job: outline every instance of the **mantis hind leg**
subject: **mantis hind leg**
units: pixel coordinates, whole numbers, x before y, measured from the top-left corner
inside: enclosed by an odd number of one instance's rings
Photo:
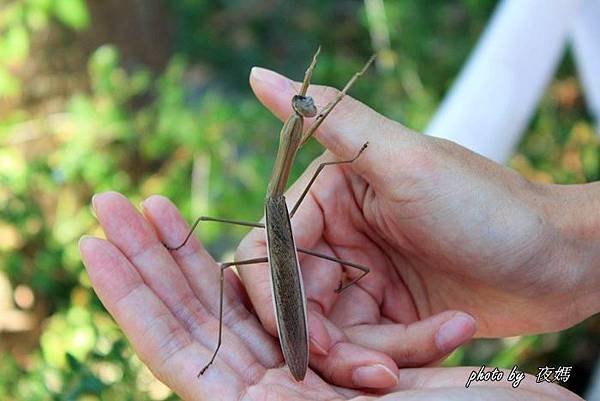
[[[207,216],[199,216],[181,244],[177,246],[171,247],[163,243],[164,246],[170,251],[175,251],[180,249],[187,243],[195,229],[201,221],[210,221],[223,223],[243,226],[250,227],[260,228],[264,228],[264,224],[260,223],[251,222],[235,220],[211,217]]]
[[[212,355],[212,356],[208,363],[201,369],[197,375],[198,378],[205,373],[209,366],[213,363],[220,348],[222,341],[223,313],[224,285],[224,272],[228,267],[240,265],[246,265],[253,264],[264,263],[268,261],[267,257],[263,257],[261,258],[256,258],[233,262],[221,263],[220,266],[220,285],[219,308],[219,324],[218,339],[216,348]]]
[[[366,266],[347,261],[318,252],[315,251],[297,247],[297,249],[299,252],[307,254],[327,260],[335,262],[351,267],[355,268],[363,272],[361,275],[345,284],[340,280],[339,286],[335,291],[336,293],[340,293],[351,286],[355,284],[370,272],[370,269]]]

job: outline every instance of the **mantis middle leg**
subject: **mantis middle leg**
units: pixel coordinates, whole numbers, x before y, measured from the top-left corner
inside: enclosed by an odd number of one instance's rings
[[[264,228],[264,224],[260,223],[243,221],[235,220],[205,216],[199,216],[181,244],[175,247],[171,247],[163,243],[164,246],[170,251],[175,251],[180,249],[186,244],[199,223],[199,222],[204,221],[210,221],[223,223],[243,226],[250,227],[260,228]]]

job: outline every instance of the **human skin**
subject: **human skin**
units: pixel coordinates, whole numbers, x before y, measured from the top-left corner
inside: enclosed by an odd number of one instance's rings
[[[218,330],[218,266],[195,238],[179,252],[169,253],[162,242],[175,242],[187,233],[187,225],[171,202],[161,196],[153,196],[143,202],[143,216],[121,194],[109,192],[94,196],[93,209],[106,234],[106,239],[83,237],[80,242],[81,255],[96,293],[128,338],[134,350],[155,376],[186,401],[205,400],[336,400],[480,400],[582,400],[565,389],[553,384],[535,382],[535,378],[528,376],[517,389],[511,389],[509,381],[473,383],[468,389],[464,387],[472,368],[426,368],[395,370],[395,383],[384,390],[370,392],[331,385],[309,368],[304,382],[295,382],[284,363],[276,338],[267,333],[249,309],[249,303],[239,279],[230,271],[226,276],[226,289],[223,344],[218,357],[204,375],[197,378],[197,373],[213,352]]]
[[[354,99],[346,97],[322,125],[316,138],[329,150],[314,162],[288,192],[288,203],[292,206],[320,162],[351,159],[366,141],[369,147],[353,164],[326,167],[314,184],[292,222],[297,245],[370,266],[371,273],[340,296],[333,292],[342,277],[342,267],[304,254],[300,256],[309,308],[322,324],[311,332],[311,341],[320,345],[321,355],[311,357],[314,369],[334,383],[335,364],[331,363],[342,344],[358,345],[385,353],[403,367],[419,353],[430,358],[437,343],[424,339],[418,347],[404,348],[399,339],[410,337],[406,327],[447,310],[464,311],[476,319],[478,336],[497,337],[556,331],[572,326],[600,310],[599,240],[600,236],[599,206],[600,186],[596,184],[563,186],[531,183],[515,172],[451,142],[418,134],[380,115]],[[299,84],[271,71],[255,68],[250,79],[251,86],[261,102],[282,120],[290,113],[289,99],[297,90]],[[257,314],[269,333],[276,334],[267,267],[240,267],[241,277]],[[257,228],[242,241],[235,258],[241,260],[266,254],[264,233]],[[335,89],[312,85],[309,92],[319,106],[325,104],[337,94]],[[358,272],[345,268],[346,276],[355,277]]]
[[[598,227],[590,216],[596,206],[595,185],[562,187],[533,185],[512,172],[453,144],[413,133],[347,97],[325,122],[317,137],[330,151],[319,160],[348,159],[368,140],[370,148],[351,166],[326,168],[292,222],[297,244],[371,266],[373,272],[339,297],[333,292],[342,276],[340,267],[308,257],[301,259],[310,312],[311,369],[302,385],[291,380],[272,335],[276,335],[266,266],[252,266],[240,269],[250,299],[236,276],[228,272],[224,344],[214,365],[198,382],[192,378],[212,352],[217,333],[218,267],[195,239],[179,251],[169,254],[160,243],[177,244],[187,233],[187,227],[173,206],[162,197],[151,197],[143,203],[143,217],[121,196],[112,192],[95,197],[94,208],[109,241],[87,238],[81,241],[81,252],[93,284],[101,300],[125,332],[137,353],[153,372],[184,399],[214,399],[214,391],[221,392],[223,400],[244,395],[252,400],[267,396],[306,399],[353,398],[363,393],[347,390],[351,387],[385,388],[386,399],[447,399],[451,393],[458,399],[508,399],[513,396],[540,399],[579,399],[555,386],[523,386],[516,390],[485,385],[475,391],[463,388],[470,369],[404,369],[398,372],[398,367],[428,365],[470,337],[475,331],[474,315],[480,335],[494,336],[556,330],[572,325],[598,310],[598,281],[592,270],[597,259],[592,246]],[[255,70],[251,82],[258,97],[281,118],[287,117],[293,85],[282,77]],[[266,255],[263,232],[256,229],[242,242],[237,259]],[[325,104],[334,94],[330,88],[314,87],[310,93],[318,104]],[[316,167],[316,161],[287,195],[291,204]],[[357,376],[356,369],[370,366],[376,369]],[[249,298],[265,329],[252,316]]]

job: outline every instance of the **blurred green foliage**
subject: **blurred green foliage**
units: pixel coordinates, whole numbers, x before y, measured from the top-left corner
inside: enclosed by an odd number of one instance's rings
[[[0,5],[0,25],[2,32],[0,39],[0,92],[3,96],[10,95],[16,95],[19,91],[22,83],[10,73],[11,67],[21,62],[30,55],[30,40],[31,36],[41,31],[54,21],[59,22],[65,26],[75,30],[82,30],[88,26],[90,17],[84,0],[62,0],[58,1],[48,0],[23,0],[19,1],[3,1]]]
[[[32,307],[15,295],[16,307],[35,317],[35,325],[23,334],[0,333],[0,400],[139,400],[176,398],[150,375],[130,349],[123,336],[94,294],[78,254],[77,241],[82,234],[101,235],[88,204],[93,193],[111,189],[125,193],[135,203],[156,192],[171,198],[190,220],[199,213],[256,220],[262,215],[262,202],[280,125],[252,96],[246,81],[251,65],[265,65],[299,79],[317,43],[325,48],[313,81],[339,87],[372,53],[370,34],[381,31],[389,37],[377,45],[383,62],[354,88],[352,94],[377,110],[418,130],[424,127],[479,36],[493,10],[495,0],[385,2],[385,18],[373,16],[362,1],[255,2],[191,0],[161,3],[167,14],[170,56],[161,69],[130,58],[123,44],[97,43],[91,52],[77,40],[98,25],[96,16],[83,0],[4,0],[0,12],[0,207],[0,267],[14,285],[31,290],[36,300]],[[567,57],[510,165],[531,179],[546,182],[569,183],[597,180],[600,176],[599,142],[587,119],[571,61]],[[589,352],[600,329],[596,319],[559,334],[477,342],[454,353],[445,364],[483,364],[510,368],[516,363],[535,375],[537,367],[549,363],[589,366]],[[84,76],[85,86],[70,86],[64,76],[47,75],[41,81],[65,86],[38,103],[29,94],[39,89],[26,73],[33,66],[47,62],[46,42],[37,39],[58,31],[59,42],[51,42],[51,55],[63,44],[72,52],[80,52],[85,60],[73,74]],[[245,231],[236,228],[205,225],[199,234],[216,258],[232,250]],[[300,155],[294,170],[296,176],[322,150],[313,142]],[[114,21],[126,17],[113,11]]]

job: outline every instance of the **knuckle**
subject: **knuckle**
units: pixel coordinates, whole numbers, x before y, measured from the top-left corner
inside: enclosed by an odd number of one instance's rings
[[[394,358],[396,363],[401,366],[412,366],[420,362],[420,361],[415,360],[420,357],[420,356],[424,349],[418,349],[418,353],[416,347],[404,347],[394,352]]]

